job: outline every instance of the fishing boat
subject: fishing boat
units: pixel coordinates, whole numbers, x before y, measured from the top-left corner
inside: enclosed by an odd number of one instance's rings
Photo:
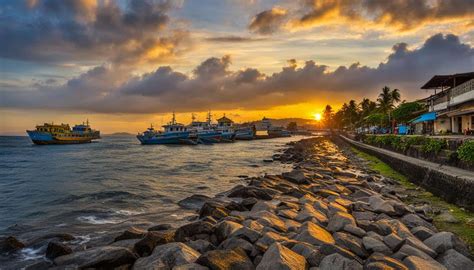
[[[42,145],[59,144],[74,144],[89,143],[96,139],[100,139],[100,131],[94,130],[89,126],[89,121],[86,122],[79,125],[75,125],[71,130],[69,124],[63,124],[45,123],[42,125],[38,125],[35,130],[28,130],[26,131],[28,135],[34,144]]]
[[[268,132],[268,136],[273,138],[282,137],[291,137],[291,136],[290,132],[282,127],[276,126],[270,126],[267,131]]]
[[[221,133],[221,142],[234,142],[236,135],[232,120],[228,118],[224,115],[223,117],[218,119],[217,121],[218,123],[216,127],[216,130]]]
[[[137,134],[137,138],[143,145],[156,144],[186,144],[193,145],[197,144],[197,135],[194,131],[190,130],[182,124],[176,122],[175,118],[175,114],[173,112],[173,117],[171,121],[167,124],[162,126],[164,129],[164,131],[156,131],[152,125],[145,132]]]
[[[207,121],[203,122],[204,121],[197,121],[193,113],[192,116],[192,121],[188,128],[189,129],[196,132],[197,134],[197,139],[198,143],[207,144],[217,143],[221,141],[222,137],[221,133],[218,131],[212,126],[211,113],[209,112],[207,117]]]
[[[238,140],[251,140],[255,139],[256,133],[256,129],[254,125],[250,126],[244,126],[240,127],[235,130],[235,139]]]

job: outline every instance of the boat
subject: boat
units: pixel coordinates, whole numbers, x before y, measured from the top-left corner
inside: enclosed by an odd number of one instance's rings
[[[254,125],[250,126],[244,126],[240,127],[235,130],[235,139],[238,140],[251,140],[255,139],[256,135],[256,129]]]
[[[207,118],[207,121],[203,122],[204,121],[197,121],[193,113],[192,117],[192,121],[190,125],[188,125],[188,129],[189,129],[197,133],[197,139],[198,143],[207,144],[211,144],[220,142],[222,138],[221,133],[214,128],[211,123],[211,115],[209,111]]]
[[[176,122],[175,118],[175,114],[173,112],[173,117],[171,121],[167,124],[162,126],[164,129],[164,131],[158,131],[154,129],[152,124],[145,132],[137,134],[137,138],[143,145],[158,144],[184,144],[193,145],[197,144],[197,137],[196,133],[188,128],[182,124]]]
[[[267,131],[268,132],[268,136],[273,138],[280,137],[291,137],[291,133],[287,130],[282,127],[276,126],[270,126]]]
[[[89,143],[96,139],[100,139],[100,131],[94,130],[89,126],[89,121],[86,122],[79,125],[75,125],[71,130],[69,124],[63,124],[45,123],[42,125],[37,125],[35,130],[28,130],[26,131],[28,135],[34,144],[40,145],[63,144],[74,144]]]
[[[233,121],[225,116],[225,114],[224,113],[223,117],[218,119],[217,121],[218,123],[216,127],[216,130],[221,133],[221,142],[234,142],[236,136],[235,129],[233,125]]]

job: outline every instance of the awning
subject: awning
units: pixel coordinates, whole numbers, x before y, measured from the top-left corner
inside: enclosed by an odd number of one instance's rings
[[[423,114],[413,120],[412,121],[413,125],[414,124],[427,121],[432,121],[436,120],[436,112],[430,112]]]
[[[453,111],[447,113],[448,118],[449,117],[463,115],[470,114],[474,114],[474,108],[463,108],[465,109],[460,109]]]

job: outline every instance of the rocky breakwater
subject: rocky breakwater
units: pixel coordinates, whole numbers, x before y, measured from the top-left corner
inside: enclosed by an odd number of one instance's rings
[[[203,196],[193,196],[182,201],[182,205],[198,205],[195,220],[180,227],[163,224],[146,229],[131,228],[117,236],[114,242],[106,246],[71,252],[67,244],[55,242],[48,248],[46,256],[48,260],[31,267],[35,269],[52,267],[58,269],[195,269],[400,269],[474,269],[474,263],[466,246],[452,233],[438,231],[426,216],[401,201],[394,188],[397,184],[391,180],[357,167],[327,138],[313,138],[294,143],[282,154],[273,157],[287,163],[294,163],[294,170],[288,173],[249,179],[248,186],[241,185],[214,198]],[[14,250],[22,248],[21,244],[9,239],[3,248]]]

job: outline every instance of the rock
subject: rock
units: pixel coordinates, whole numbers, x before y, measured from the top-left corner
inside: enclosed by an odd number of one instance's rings
[[[255,247],[249,242],[243,239],[239,238],[229,238],[225,240],[218,246],[218,249],[232,250],[238,248],[240,248],[244,250],[249,256],[253,257],[259,253]]]
[[[355,211],[353,212],[352,213],[353,217],[358,221],[364,220],[368,220],[370,221],[375,219],[376,215],[375,213],[368,211],[360,212],[362,211]]]
[[[215,234],[217,237],[218,242],[221,242],[228,238],[229,236],[230,235],[239,229],[243,228],[243,226],[242,225],[235,222],[229,221],[223,221],[216,225]]]
[[[218,202],[212,201],[208,201],[204,203],[200,209],[199,214],[199,216],[201,219],[208,216],[215,218],[217,220],[219,220],[228,216],[231,212],[231,210],[227,209],[224,205]]]
[[[21,249],[25,247],[25,245],[16,238],[13,236],[8,236],[10,237],[0,238],[0,253],[6,253],[16,251]]]
[[[423,241],[435,234],[433,231],[425,227],[422,226],[419,226],[412,228],[411,231],[416,237],[422,241]]]
[[[338,212],[330,218],[329,223],[327,227],[328,230],[332,232],[336,232],[341,230],[343,229],[345,225],[349,225],[356,226],[356,223],[354,218],[350,214],[342,212]]]
[[[44,270],[55,269],[53,263],[48,261],[41,261],[27,266],[24,268],[21,269],[23,270]]]
[[[401,218],[401,222],[405,224],[407,227],[411,229],[416,227],[419,226],[423,226],[430,229],[431,230],[435,231],[436,229],[433,225],[420,217],[416,214],[407,214]]]
[[[172,270],[208,270],[209,268],[198,264],[196,263],[188,263],[190,264],[185,264],[173,267]]]
[[[402,260],[408,256],[416,256],[426,260],[433,260],[433,258],[429,255],[416,248],[413,247],[407,244],[405,244],[398,250],[396,254],[393,255],[393,257],[398,258],[396,259]]]
[[[439,254],[443,253],[450,249],[454,249],[464,255],[469,257],[469,252],[459,238],[450,232],[439,232],[422,242],[427,246]]]
[[[373,253],[366,261],[363,269],[372,270],[408,270],[408,268],[403,264],[399,261],[393,258],[391,258],[380,253]]]
[[[333,235],[333,236],[336,242],[336,244],[351,251],[358,256],[362,258],[367,258],[369,254],[367,252],[363,246],[362,244],[362,240],[352,235],[346,233],[338,232]]]
[[[372,237],[367,236],[362,238],[362,242],[365,249],[371,253],[378,252],[384,254],[389,255],[392,253],[391,251],[383,242]]]
[[[449,223],[459,223],[460,221],[451,214],[451,213],[447,211],[440,214],[441,215],[436,216],[436,220],[439,221]]]
[[[116,242],[111,243],[109,246],[112,246],[128,248],[130,250],[134,252],[136,252],[135,249],[135,244],[141,240],[142,239],[129,239],[125,240],[121,240]]]
[[[59,242],[55,241],[51,241],[50,243],[49,241],[46,251],[46,258],[53,260],[57,257],[65,255],[70,254],[72,253],[72,249],[69,247]]]
[[[306,260],[303,256],[300,255],[285,247],[278,243],[273,243],[265,253],[261,261],[258,265],[256,269],[259,270],[292,270],[307,269],[308,267]]]
[[[323,228],[309,221],[307,221],[300,227],[299,232],[299,233],[295,239],[296,240],[302,242],[304,242],[315,245],[320,245],[326,243],[330,244],[334,244],[336,242],[335,241],[331,234]]]
[[[178,204],[181,207],[186,209],[197,210],[201,208],[207,200],[210,200],[211,198],[205,195],[195,194],[192,195],[179,201]]]
[[[362,237],[366,235],[366,231],[358,227],[351,224],[348,224],[344,226],[343,230],[352,234],[359,237]]]
[[[276,205],[273,204],[267,201],[258,201],[258,202],[254,204],[251,210],[252,212],[267,211],[273,211],[276,209]]]
[[[444,266],[433,260],[428,260],[415,256],[407,256],[403,261],[403,262],[409,269],[410,270],[424,270],[428,269],[433,270],[447,270]]]
[[[239,185],[232,189],[228,195],[228,197],[232,198],[234,197],[247,198],[252,197],[263,200],[270,200],[273,198],[272,197],[268,192],[261,188],[250,186],[245,186]]]
[[[133,270],[146,269],[171,269],[176,266],[185,265],[185,264],[194,263],[198,259],[201,254],[197,251],[186,245],[182,243],[176,242],[165,244],[156,247],[151,255],[147,257],[139,258],[133,266]]]
[[[264,226],[265,227],[269,228],[273,228],[276,230],[280,232],[286,232],[287,228],[285,224],[279,217],[274,214],[267,211],[261,211],[251,215],[253,216],[250,217],[257,218],[257,222]]]
[[[307,203],[305,203],[298,214],[295,219],[296,220],[300,222],[309,221],[313,219],[317,220],[319,224],[324,225],[328,223],[328,220],[325,214],[317,210],[311,205]]]
[[[265,251],[274,243],[277,242],[289,241],[288,237],[282,236],[274,232],[267,232],[263,234],[263,235],[256,243],[255,241],[255,246],[260,250],[264,252]]]
[[[384,200],[378,195],[374,195],[370,197],[369,198],[369,203],[374,212],[381,213],[385,213],[389,215],[394,215],[396,212],[394,208],[391,204]]]
[[[132,264],[137,258],[129,249],[121,247],[106,246],[102,247],[93,248],[82,251],[75,252],[70,254],[58,257],[54,261],[54,263],[59,266],[75,265],[79,268],[100,268],[109,269],[128,264]]]
[[[320,248],[320,252],[324,255],[331,255],[335,253],[337,253],[344,257],[345,257],[351,260],[355,260],[361,263],[364,261],[352,252],[344,248],[339,246],[336,244],[322,244]]]
[[[345,270],[361,270],[363,269],[361,264],[357,261],[348,259],[337,253],[324,257],[319,266],[319,270],[332,270],[336,269]]]
[[[142,238],[146,235],[146,231],[139,229],[135,227],[130,227],[132,228],[129,228],[120,235],[115,238],[114,241],[115,242],[123,240],[132,239],[138,239]]]
[[[239,229],[238,229],[230,234],[228,237],[233,237],[242,238],[247,240],[253,243],[258,240],[261,236],[261,233],[255,230],[251,229],[247,227],[243,227]]]
[[[141,256],[147,256],[152,253],[153,250],[157,245],[169,243],[174,241],[175,231],[151,231],[146,234],[144,238],[137,242],[134,246],[134,250]]]
[[[398,250],[403,244],[404,243],[403,239],[394,233],[391,233],[391,234],[384,236],[383,241],[392,251]]]
[[[291,182],[295,183],[296,184],[309,184],[310,182],[306,175],[304,171],[295,169],[290,172],[286,172],[282,174],[283,177]]]
[[[421,241],[415,237],[409,237],[405,239],[405,244],[409,245],[425,253],[434,258],[437,255],[435,251],[426,245]]]
[[[310,266],[318,266],[323,258],[324,256],[317,247],[314,246],[306,243],[300,242],[301,243],[297,243],[290,249],[293,251],[304,257]]]
[[[168,224],[160,224],[153,226],[149,228],[148,227],[148,231],[158,231],[169,230],[173,228],[172,225]]]
[[[196,235],[201,234],[212,234],[214,230],[214,226],[209,222],[205,221],[198,221],[184,225],[180,227],[176,230],[175,239],[176,241],[180,242],[184,242],[190,240],[196,240],[191,238]]]
[[[256,269],[246,254],[242,249],[235,249],[233,250],[215,250],[209,251],[201,255],[196,262],[201,265],[206,266],[213,270],[251,270]]]
[[[187,245],[200,253],[204,253],[208,251],[216,248],[213,244],[208,241],[200,239],[198,239],[198,240],[186,242]]]
[[[449,270],[474,269],[474,262],[470,259],[462,254],[453,249],[449,249],[442,254],[437,258],[437,261],[443,265]]]

